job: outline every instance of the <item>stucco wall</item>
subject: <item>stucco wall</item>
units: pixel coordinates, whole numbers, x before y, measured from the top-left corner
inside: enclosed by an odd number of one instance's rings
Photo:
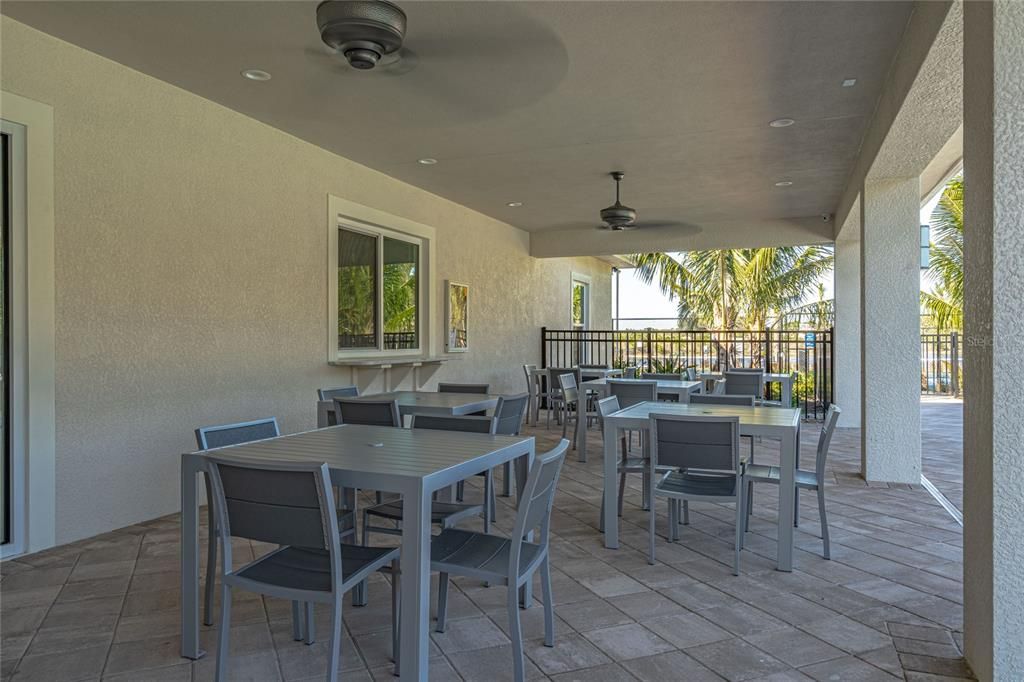
[[[436,296],[448,277],[472,285],[472,350],[430,377],[486,381],[500,391],[522,390],[522,363],[539,361],[539,327],[568,325],[571,271],[593,277],[593,325],[608,328],[610,315],[610,266],[591,258],[539,260],[529,256],[529,234],[353,163],[223,107],[4,18],[2,22],[2,89],[53,105],[55,122],[57,434],[57,542],[66,542],[178,509],[178,454],[193,447],[193,427],[275,414],[286,433],[315,425],[314,388],[346,382],[349,370],[326,365],[327,195],[332,194],[437,228]],[[432,330],[439,335],[444,306],[439,306]]]

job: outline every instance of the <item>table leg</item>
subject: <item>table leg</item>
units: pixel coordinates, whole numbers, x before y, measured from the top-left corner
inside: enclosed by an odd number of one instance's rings
[[[183,455],[181,463],[181,634],[181,656],[196,660],[206,653],[199,648],[199,559],[198,534],[198,514],[196,488],[196,476],[200,469],[194,456]]]
[[[798,432],[799,426],[791,430],[788,430],[781,440],[780,455],[780,475],[777,544],[777,568],[781,571],[792,571],[794,503],[795,489],[794,480],[799,448]]]
[[[515,474],[517,493],[516,492],[517,507],[522,502],[529,471],[532,466],[535,453],[532,447],[527,453],[516,458],[513,462]],[[532,603],[532,581],[529,581],[520,588],[520,605],[527,609]],[[527,537],[528,542],[534,540],[532,531]]]
[[[401,554],[401,671],[403,680],[416,680],[424,682],[428,679],[429,642],[430,556],[430,514],[431,496],[420,487],[416,490],[406,491],[403,496],[403,519]]]
[[[618,538],[617,492],[616,485],[618,479],[616,462],[617,458],[617,445],[620,429],[610,425],[606,421],[604,427],[603,464],[604,474],[603,478],[604,520],[604,542],[606,548],[617,549],[619,545]]]
[[[587,424],[586,420],[587,410],[587,393],[585,389],[581,389],[576,402],[577,440],[578,462],[587,462],[586,444],[587,440]]]

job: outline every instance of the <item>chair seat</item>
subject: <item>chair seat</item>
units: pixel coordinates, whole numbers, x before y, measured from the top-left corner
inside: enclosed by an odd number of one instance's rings
[[[434,501],[431,508],[431,524],[439,524],[454,521],[467,517],[483,514],[483,504],[465,504],[453,502],[440,502]],[[401,499],[395,499],[364,509],[365,514],[400,522],[403,518],[403,503]]]
[[[431,571],[469,575],[497,581],[506,579],[511,548],[511,540],[499,536],[452,528],[447,528],[431,540]],[[522,542],[519,570],[521,575],[525,574],[541,553],[542,549],[540,545]]]
[[[327,592],[331,590],[330,557],[328,550],[286,547],[257,560],[234,575],[241,578],[284,588]],[[399,556],[400,548],[368,547],[341,543],[343,584],[360,581],[371,573],[384,567]]]
[[[665,495],[674,495],[690,497],[736,497],[737,476],[731,475],[699,474],[674,471],[669,473],[656,483],[655,489],[659,493]]]
[[[781,471],[779,467],[763,465],[751,465],[746,468],[746,479],[758,482],[766,482],[779,483],[781,479]],[[795,473],[795,484],[802,488],[817,489],[817,479],[814,472],[797,469]]]

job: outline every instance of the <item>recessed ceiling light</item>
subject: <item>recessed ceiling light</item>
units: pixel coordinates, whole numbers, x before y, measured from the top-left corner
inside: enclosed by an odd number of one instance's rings
[[[857,78],[849,78],[845,79],[841,82],[842,87],[851,87],[855,86],[857,82]]]
[[[788,187],[793,185],[794,183],[791,181],[779,181],[775,183],[776,188],[777,187]]]
[[[246,69],[241,72],[241,75],[247,79],[261,82],[271,80],[271,74],[265,71],[257,69]]]
[[[507,203],[508,208],[509,207],[521,207],[524,203],[520,201],[513,201]]]
[[[770,127],[777,128],[781,128],[790,126],[795,123],[795,119],[786,118],[782,118],[774,120],[769,123]]]
[[[418,159],[418,163],[424,165],[434,165],[438,163],[437,159],[428,157],[426,158],[422,158]]]

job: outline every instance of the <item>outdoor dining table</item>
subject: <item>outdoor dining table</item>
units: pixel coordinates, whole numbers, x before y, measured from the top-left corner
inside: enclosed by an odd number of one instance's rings
[[[351,399],[382,400],[396,400],[402,417],[418,414],[441,416],[460,416],[493,409],[497,406],[500,395],[419,391],[394,391],[385,393],[363,395]],[[318,401],[317,412],[317,425],[322,428],[329,425],[327,414],[334,411],[334,401]]]
[[[764,373],[764,379],[765,383],[779,383],[781,390],[781,404],[788,407],[792,405],[794,373]],[[702,380],[720,380],[725,376],[720,372],[706,372],[699,375]]]
[[[680,403],[688,403],[690,394],[699,392],[703,382],[696,381],[666,380],[658,379],[657,384],[657,394],[674,394]],[[585,381],[581,384],[581,388],[594,390],[603,398],[611,394],[607,378]],[[615,381],[628,382],[645,381],[641,379],[615,379]]]
[[[181,656],[197,660],[205,654],[199,647],[199,543],[196,475],[206,470],[207,455],[234,456],[251,460],[328,463],[333,485],[377,490],[402,494],[404,504],[401,543],[401,662],[403,679],[428,680],[431,511],[432,493],[513,459],[516,467],[517,495],[521,495],[535,452],[535,438],[355,425],[341,425],[239,445],[183,454],[181,466]],[[525,590],[523,600],[529,606],[531,595]]]
[[[619,430],[649,431],[649,418],[651,414],[703,416],[739,416],[739,430],[741,436],[760,436],[780,440],[780,473],[777,545],[777,568],[782,571],[792,571],[792,561],[794,508],[794,480],[798,457],[801,411],[796,408],[764,406],[753,407],[725,405],[652,402],[643,402],[608,415],[604,420],[604,517],[605,547],[614,549],[619,547],[617,506],[616,501],[618,479],[617,466],[620,459],[617,451]]]

